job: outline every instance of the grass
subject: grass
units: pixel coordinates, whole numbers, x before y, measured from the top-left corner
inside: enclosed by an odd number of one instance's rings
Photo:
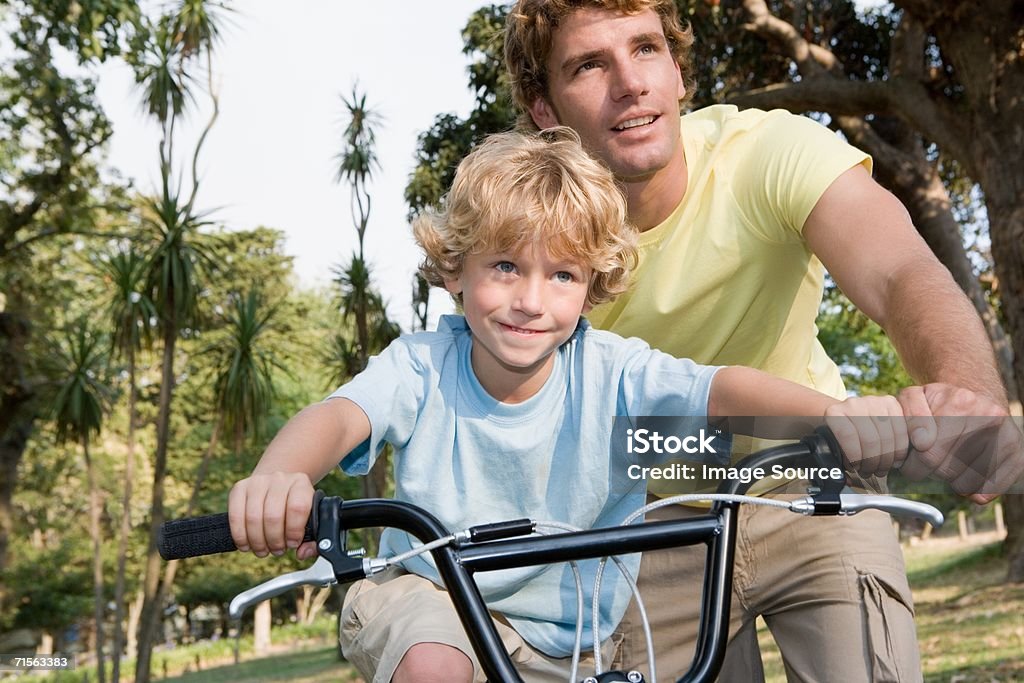
[[[171,679],[180,683],[219,683],[223,681],[233,681],[239,683],[255,683],[267,681],[289,681],[293,683],[302,683],[353,682],[362,680],[347,664],[339,664],[335,647],[321,647],[256,659],[235,665],[229,664],[196,672],[187,673]]]
[[[999,555],[999,541],[992,534],[978,534],[966,540],[937,538],[903,548],[917,611],[916,620],[926,683],[1007,683],[1024,680],[1024,584],[1005,585],[1006,560]],[[252,654],[251,637],[242,640],[242,663],[233,665],[233,641],[204,642],[154,654],[154,679],[184,683],[209,683],[224,681],[251,683],[288,680],[292,683],[356,682],[361,680],[349,665],[338,661],[333,640],[334,622],[325,620],[314,628],[276,627],[273,636],[276,646],[270,655],[258,659]],[[779,654],[762,622],[759,632],[768,683],[785,683],[785,676]],[[95,679],[95,672],[85,668],[56,677],[21,677],[18,682],[72,683]]]

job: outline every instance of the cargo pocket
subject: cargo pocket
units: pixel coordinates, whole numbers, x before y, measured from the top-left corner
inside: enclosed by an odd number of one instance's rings
[[[865,640],[871,681],[881,683],[909,681],[915,683],[921,680],[919,654],[913,618],[913,606],[908,583],[902,569],[873,567],[869,570],[862,565],[857,567],[859,592],[864,613]]]

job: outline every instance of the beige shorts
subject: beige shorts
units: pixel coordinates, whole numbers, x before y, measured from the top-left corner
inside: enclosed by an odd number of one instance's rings
[[[440,643],[456,648],[465,654],[472,662],[475,682],[485,683],[486,678],[447,593],[427,579],[392,568],[374,577],[357,582],[350,587],[344,599],[339,637],[344,655],[369,682],[388,683],[405,654],[412,646],[421,643]],[[530,647],[514,629],[499,615],[492,613],[497,631],[516,668],[527,683],[543,683],[567,680],[571,667],[571,658],[552,658]],[[580,676],[594,671],[592,651],[581,657]],[[610,639],[602,648],[603,660],[607,665],[615,656],[617,650]]]

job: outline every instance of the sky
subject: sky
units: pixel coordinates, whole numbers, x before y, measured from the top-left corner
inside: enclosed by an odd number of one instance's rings
[[[327,284],[331,278],[331,267],[347,261],[357,245],[347,189],[334,180],[345,120],[342,95],[349,95],[356,82],[383,120],[378,132],[379,169],[371,184],[372,206],[365,250],[392,317],[407,331],[412,324],[411,285],[419,257],[408,226],[403,192],[413,166],[417,134],[428,129],[439,112],[466,116],[473,103],[467,84],[468,57],[462,53],[461,31],[473,11],[486,4],[486,0],[400,0],[382,4],[350,1],[296,0],[287,3],[260,0],[233,3],[222,41],[214,54],[214,80],[220,96],[219,117],[205,144],[200,161],[201,186],[196,206],[229,229],[245,230],[261,225],[282,230],[286,234],[285,252],[293,256],[302,285]],[[158,188],[158,127],[144,117],[131,69],[115,59],[101,68],[96,95],[115,126],[106,161],[143,192]],[[197,102],[183,129],[179,149],[189,149],[209,114],[208,98],[197,90]],[[430,302],[432,319],[453,309],[447,294],[437,289]]]

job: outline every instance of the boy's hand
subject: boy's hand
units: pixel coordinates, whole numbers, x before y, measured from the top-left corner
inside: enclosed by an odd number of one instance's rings
[[[236,483],[229,494],[228,513],[232,537],[239,550],[252,552],[259,557],[264,557],[269,553],[281,556],[287,548],[295,548],[298,559],[307,559],[316,555],[315,543],[302,541],[312,505],[314,490],[309,477],[302,473],[275,472],[268,474],[255,474]]]
[[[885,476],[892,467],[900,465],[906,456],[909,445],[907,425],[900,402],[893,396],[852,397],[829,407],[825,410],[826,423],[836,437],[844,453],[846,471],[856,472],[862,476]]]

